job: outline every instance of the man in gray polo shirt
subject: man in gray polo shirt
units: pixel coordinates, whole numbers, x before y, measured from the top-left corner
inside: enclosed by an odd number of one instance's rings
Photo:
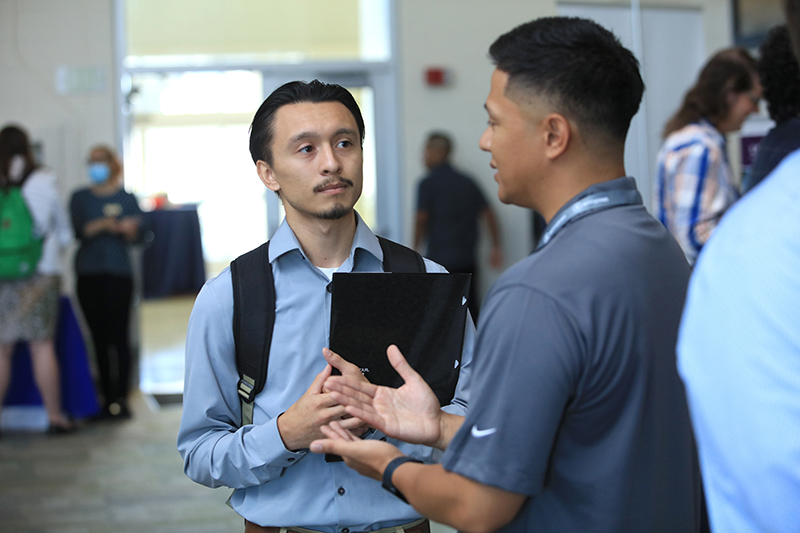
[[[690,269],[678,245],[663,226],[646,212],[632,178],[624,177],[624,145],[630,121],[638,109],[643,89],[636,59],[610,32],[587,20],[548,17],[524,24],[497,39],[489,51],[496,65],[486,103],[490,123],[479,144],[491,154],[500,200],[540,212],[549,223],[536,251],[503,274],[486,297],[475,349],[475,395],[467,418],[440,414],[431,392],[394,347],[389,350],[390,359],[407,383],[397,390],[330,377],[325,385],[350,413],[396,437],[446,449],[441,466],[418,465],[387,443],[356,442],[334,422],[322,431],[330,438],[312,443],[311,451],[337,453],[362,474],[383,480],[384,486],[432,519],[467,531],[698,531],[703,500],[685,393],[676,371],[675,344]]]

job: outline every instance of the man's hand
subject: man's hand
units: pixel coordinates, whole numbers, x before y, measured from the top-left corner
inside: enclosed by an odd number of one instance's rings
[[[388,443],[376,440],[362,440],[355,437],[339,423],[334,421],[329,425],[321,428],[323,434],[329,438],[322,440],[316,440],[310,444],[310,450],[315,453],[328,453],[341,456],[347,465],[361,474],[378,480],[382,479],[383,473],[387,466],[394,458],[403,455],[397,448]]]
[[[286,448],[293,451],[305,448],[314,440],[323,438],[324,434],[320,431],[320,427],[338,419],[342,428],[349,431],[355,436],[360,436],[369,428],[363,421],[347,413],[344,406],[338,403],[323,386],[326,379],[331,376],[332,368],[336,368],[345,376],[354,382],[368,382],[358,367],[346,361],[338,355],[324,347],[323,356],[328,363],[323,371],[318,374],[306,392],[286,411],[279,416],[277,422],[279,432]]]
[[[396,346],[392,345],[386,350],[390,362],[406,383],[397,389],[373,385],[364,380],[354,379],[350,376],[331,376],[325,382],[325,389],[330,390],[333,399],[346,407],[346,412],[391,436],[406,442],[444,448],[454,433],[449,426],[454,422],[449,418],[454,416],[442,412],[435,394],[417,372],[412,369]]]

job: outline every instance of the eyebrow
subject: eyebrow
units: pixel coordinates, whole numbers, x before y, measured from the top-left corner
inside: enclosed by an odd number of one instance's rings
[[[303,131],[291,137],[289,143],[292,144],[308,139],[320,138],[320,134],[314,131]],[[342,135],[357,135],[356,131],[350,128],[341,128],[336,130],[333,135],[334,137]]]

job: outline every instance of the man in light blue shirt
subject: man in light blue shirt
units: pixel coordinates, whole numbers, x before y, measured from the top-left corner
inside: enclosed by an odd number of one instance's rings
[[[800,210],[800,150],[790,155],[760,185],[738,202],[725,216],[700,256],[692,277],[678,341],[679,371],[685,383],[698,446],[711,526],[713,531],[760,532],[800,532]],[[797,43],[800,37],[800,0],[787,1],[789,25],[798,57]]]
[[[196,300],[187,334],[184,410],[177,442],[188,477],[209,487],[227,486],[235,489],[229,503],[246,521],[246,532],[306,529],[342,533],[400,527],[411,533],[428,532],[428,523],[411,507],[381,488],[380,483],[360,476],[340,462],[327,462],[323,456],[307,453],[310,442],[322,436],[319,427],[335,419],[359,438],[395,441],[376,431],[368,431],[360,420],[346,417],[344,407],[335,403],[321,385],[334,368],[363,380],[357,367],[322,349],[328,345],[331,304],[329,285],[333,272],[383,272],[383,252],[377,239],[353,208],[361,193],[364,126],[356,102],[343,87],[316,82],[291,82],[276,90],[260,107],[252,123],[250,147],[261,181],[282,199],[287,216],[270,242],[269,253],[276,293],[276,312],[267,383],[254,402],[253,423],[240,428],[241,412],[237,388],[239,379],[234,352],[232,279],[229,268],[206,284]],[[443,409],[455,414],[465,413],[474,329],[468,320],[459,382],[452,403]],[[426,461],[432,461],[432,448],[399,444],[406,452]],[[427,272],[445,272],[441,266],[426,260]]]

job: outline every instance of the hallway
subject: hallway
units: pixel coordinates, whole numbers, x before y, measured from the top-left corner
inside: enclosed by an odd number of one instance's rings
[[[185,331],[194,296],[143,301],[139,309],[141,328],[140,390],[130,399],[134,417],[128,421],[83,423],[78,432],[63,436],[50,436],[39,433],[6,431],[0,439],[0,532],[28,533],[41,532],[98,533],[112,531],[131,533],[180,532],[237,532],[242,530],[242,519],[224,504],[231,491],[224,488],[212,490],[194,483],[183,474],[181,459],[175,445],[181,410],[178,396],[182,390]]]
[[[62,532],[67,533],[102,533],[110,531],[130,533],[185,532],[237,532],[242,530],[242,519],[224,504],[230,492],[226,489],[212,490],[193,483],[182,473],[182,461],[174,445],[181,412],[180,404],[159,406],[151,396],[136,394],[132,399],[133,418],[128,421],[85,424],[78,432],[63,436],[50,436],[39,433],[5,432],[0,440],[0,533]]]

